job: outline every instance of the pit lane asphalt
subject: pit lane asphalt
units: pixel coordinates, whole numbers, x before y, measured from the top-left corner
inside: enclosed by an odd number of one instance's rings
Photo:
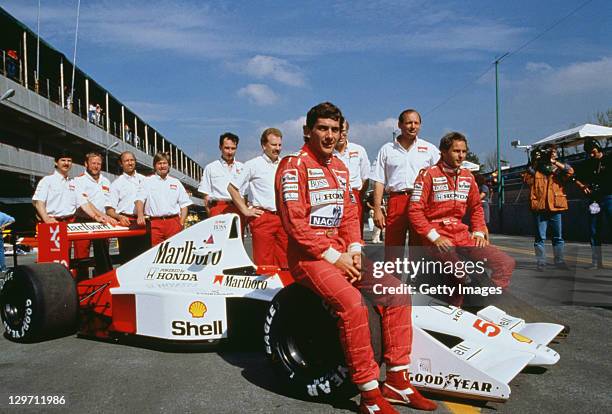
[[[206,352],[168,352],[149,346],[141,347],[90,340],[72,336],[35,344],[15,344],[0,336],[0,412],[139,412],[260,413],[350,413],[356,410],[358,399],[337,402],[333,405],[299,400],[284,394],[264,356],[259,342],[244,337]],[[512,395],[506,404],[434,397],[439,403],[438,413],[597,413],[610,412],[611,401],[609,387],[612,382],[612,361],[610,357],[612,314],[612,271],[587,271],[583,269],[590,256],[587,245],[568,243],[568,261],[572,270],[565,272],[550,271],[543,273],[536,272],[532,254],[532,240],[526,237],[494,236],[494,242],[518,261],[512,284],[514,294],[534,306],[536,313],[541,312],[570,326],[570,337],[549,345],[562,355],[557,365],[544,369],[527,368],[510,383]],[[65,405],[52,406],[32,405],[9,405],[9,395],[65,396]],[[21,256],[20,263],[32,262],[34,258]],[[404,407],[398,407],[401,413],[418,412]],[[612,259],[612,248],[606,248],[605,257]]]

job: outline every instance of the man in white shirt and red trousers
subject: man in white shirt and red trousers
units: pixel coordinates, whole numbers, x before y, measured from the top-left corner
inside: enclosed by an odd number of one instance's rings
[[[221,152],[221,158],[210,163],[205,167],[198,191],[204,195],[204,205],[209,217],[227,213],[235,213],[240,215],[241,227],[243,229],[247,222],[234,203],[228,191],[228,186],[233,177],[241,174],[243,169],[243,164],[235,159],[235,156],[239,142],[239,137],[233,133],[225,132],[220,136],[219,143],[219,148]]]
[[[253,260],[256,265],[275,265],[284,269],[288,268],[287,259],[287,247],[288,239],[276,209],[274,181],[276,171],[280,161],[279,157],[282,145],[282,132],[275,128],[268,128],[262,132],[260,143],[263,151],[261,155],[246,162],[241,174],[234,176],[228,186],[228,191],[235,205],[248,220],[253,240]],[[250,199],[251,207],[248,207],[240,193],[240,188],[247,188]]]
[[[76,205],[75,222],[82,222],[95,221],[109,224],[113,226],[118,224],[117,220],[105,214],[105,208],[110,190],[110,181],[101,174],[102,164],[102,155],[96,152],[86,154],[84,164],[86,171],[74,179],[76,198]],[[102,274],[112,269],[109,251],[109,244],[107,239],[97,239],[92,242],[96,264],[96,274]],[[75,259],[88,259],[92,240],[79,240],[74,242],[75,250]],[[88,278],[86,266],[77,266],[77,278]]]
[[[399,115],[398,124],[401,133],[394,142],[386,143],[379,151],[370,177],[375,183],[373,195],[374,213],[374,224],[381,229],[386,228],[385,241],[385,256],[388,261],[398,257],[404,257],[404,252],[407,232],[409,227],[408,217],[406,211],[409,202],[410,196],[414,189],[414,183],[420,170],[436,164],[440,157],[438,149],[432,144],[418,137],[421,126],[421,116],[415,109],[406,109]],[[381,207],[384,190],[389,193],[386,218],[383,213]]]
[[[183,230],[188,211],[188,206],[193,204],[181,182],[177,179],[169,175],[170,168],[168,155],[164,153],[157,153],[153,160],[154,174],[145,178],[136,199],[137,223],[142,226],[146,225],[145,215],[150,218],[151,238],[151,245],[154,246],[168,239]]]
[[[136,171],[136,160],[134,154],[128,150],[120,154],[120,162],[123,172],[118,178],[114,180],[110,187],[109,197],[107,198],[106,213],[117,220],[121,226],[130,227],[137,227],[136,198],[139,190],[145,177]],[[145,251],[150,247],[149,238],[146,234],[145,236],[125,237],[118,238],[119,248],[119,252],[121,259],[121,263],[125,263]]]
[[[364,223],[363,212],[363,201],[368,188],[368,178],[370,171],[370,166],[368,156],[364,147],[348,140],[349,125],[348,121],[344,118],[342,130],[334,151],[334,155],[344,162],[350,174],[349,180],[351,189],[355,198],[358,209],[361,235],[363,239],[363,227]]]

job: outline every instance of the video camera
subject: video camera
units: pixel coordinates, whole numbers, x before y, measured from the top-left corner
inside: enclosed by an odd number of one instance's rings
[[[548,146],[534,148],[531,152],[530,155],[531,164],[535,170],[539,171],[544,174],[548,174],[552,173],[552,156],[556,151],[555,147],[549,146]]]

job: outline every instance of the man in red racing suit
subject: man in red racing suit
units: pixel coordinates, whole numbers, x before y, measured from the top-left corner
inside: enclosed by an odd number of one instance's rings
[[[360,292],[361,242],[357,207],[350,193],[349,173],[344,163],[332,155],[340,132],[341,112],[333,104],[326,102],[313,107],[308,113],[304,129],[306,142],[301,151],[281,159],[275,181],[277,210],[289,237],[288,252],[289,267],[297,282],[312,290],[326,301],[337,313],[340,337],[351,376],[361,393],[360,413],[394,414],[398,412],[386,400],[415,408],[433,410],[437,404],[425,398],[409,383],[407,370],[411,345],[411,319],[409,306],[380,306],[383,323],[384,356],[388,371],[382,394],[378,385],[379,367],[375,361],[371,345],[367,310]]]
[[[442,260],[460,261],[459,255],[475,261],[484,261],[492,271],[491,278],[494,284],[504,289],[508,286],[515,266],[515,260],[495,247],[489,245],[486,235],[488,234],[478,188],[474,177],[470,171],[460,167],[467,152],[467,139],[460,133],[452,132],[445,135],[440,142],[441,160],[435,165],[422,170],[417,178],[408,209],[408,215],[411,227],[418,235],[418,244],[426,247],[427,255]],[[463,295],[452,295],[451,304],[459,306],[463,303]],[[470,211],[471,235],[467,226],[462,221],[467,211]]]

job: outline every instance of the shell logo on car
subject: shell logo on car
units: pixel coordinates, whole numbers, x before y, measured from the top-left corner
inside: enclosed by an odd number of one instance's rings
[[[200,318],[204,317],[205,313],[206,313],[207,309],[206,305],[201,301],[195,301],[190,304],[189,308],[189,312],[193,318]]]

